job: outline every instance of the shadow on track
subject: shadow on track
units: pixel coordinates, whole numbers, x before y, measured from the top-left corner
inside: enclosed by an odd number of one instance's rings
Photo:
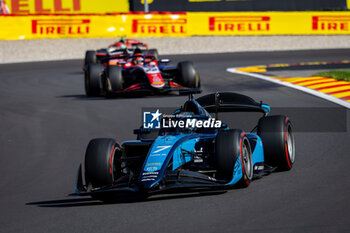
[[[52,200],[46,201],[34,202],[26,203],[26,205],[35,205],[39,207],[69,207],[88,206],[99,205],[103,204],[103,203],[99,201],[92,198],[69,198],[71,199],[66,199]]]
[[[223,194],[227,192],[227,190],[215,190],[217,191],[205,192],[194,193],[176,194],[166,194],[159,196],[151,196],[146,199],[142,197],[138,198],[133,197],[127,198],[123,198],[119,200],[117,199],[111,202],[103,202],[99,200],[90,197],[86,198],[74,198],[54,200],[43,201],[26,203],[26,205],[35,205],[38,207],[66,208],[69,207],[82,207],[86,206],[105,205],[118,204],[129,203],[148,202],[165,200],[178,199],[197,197],[213,195],[218,195]]]
[[[58,96],[55,98],[70,98],[78,100],[87,100],[85,101],[94,100],[109,100],[128,99],[143,99],[147,98],[150,99],[154,98],[173,97],[177,97],[186,96],[184,95],[180,95],[175,93],[159,94],[150,95],[142,94],[135,94],[128,93],[124,94],[121,94],[117,96],[107,98],[103,96],[91,97],[84,95],[86,94],[67,95]]]

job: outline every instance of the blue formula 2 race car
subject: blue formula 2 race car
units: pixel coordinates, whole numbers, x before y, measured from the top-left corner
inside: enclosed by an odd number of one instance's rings
[[[163,115],[162,126],[155,135],[150,130],[142,127],[133,131],[137,136],[137,140],[125,141],[119,144],[115,139],[100,138],[91,140],[87,147],[84,164],[79,166],[74,194],[82,196],[87,195],[106,201],[115,198],[122,194],[132,195],[136,193],[146,196],[160,192],[173,192],[177,190],[195,191],[230,188],[234,186],[247,187],[253,179],[259,178],[276,170],[286,171],[292,168],[295,158],[295,145],[291,123],[288,117],[280,115],[268,116],[271,108],[267,105],[255,102],[252,98],[236,93],[221,93],[217,92],[194,99],[190,97],[179,110],[175,111],[172,119],[168,119]],[[209,113],[230,112],[237,111],[252,112],[261,112],[263,116],[259,120],[257,126],[249,133],[239,129],[229,129],[226,124],[212,117]]]

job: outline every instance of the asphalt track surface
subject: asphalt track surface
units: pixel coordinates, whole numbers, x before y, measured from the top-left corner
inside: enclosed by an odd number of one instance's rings
[[[196,232],[349,232],[350,188],[350,159],[349,110],[345,110],[347,114],[343,120],[347,125],[343,131],[335,132],[300,131],[295,133],[297,153],[295,166],[290,172],[276,173],[255,181],[247,189],[233,189],[223,193],[156,196],[146,201],[126,203],[106,204],[87,198],[67,196],[74,191],[74,181],[78,164],[83,160],[86,146],[90,139],[97,137],[114,137],[121,141],[135,138],[131,131],[140,125],[142,107],[154,107],[180,106],[186,98],[182,96],[153,96],[145,98],[122,98],[118,99],[88,98],[84,95],[81,61],[68,61],[25,63],[0,65],[0,232]],[[238,92],[269,103],[272,107],[338,108],[335,104],[308,94],[272,83],[226,72],[226,68],[262,64],[344,60],[350,58],[350,50],[240,53],[208,55],[168,56],[175,62],[181,60],[192,60],[201,74],[203,95],[217,90]],[[317,115],[314,120],[330,126],[337,120]]]

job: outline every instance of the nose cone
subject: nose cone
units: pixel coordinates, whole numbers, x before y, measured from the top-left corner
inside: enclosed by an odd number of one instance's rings
[[[142,172],[140,180],[139,179],[141,187],[145,189],[150,189],[156,186],[159,182],[160,178],[159,171],[147,172],[143,171],[145,172]]]
[[[149,80],[151,86],[155,88],[160,88],[164,87],[165,83],[160,73],[156,73],[156,72],[154,73],[147,73],[147,76]]]
[[[169,163],[173,157],[173,152],[174,150],[186,135],[166,135],[164,136],[160,136],[154,141],[145,161],[141,172],[138,180],[141,188],[148,189],[155,188],[157,184],[161,181],[165,173]]]
[[[177,136],[171,136],[160,136],[156,139],[151,148],[144,163],[141,173],[138,180],[141,187],[148,189],[154,187],[161,180],[165,170],[170,160],[172,155],[171,151],[178,138]]]

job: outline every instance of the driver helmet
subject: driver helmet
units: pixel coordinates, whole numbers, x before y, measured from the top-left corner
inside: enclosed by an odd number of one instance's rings
[[[152,62],[152,58],[148,57],[145,58],[145,63],[147,63],[147,64],[151,62]]]
[[[143,65],[144,61],[144,58],[142,56],[138,56],[133,59],[133,64],[136,65]]]
[[[136,48],[134,51],[134,56],[142,55],[142,52],[140,48]]]

